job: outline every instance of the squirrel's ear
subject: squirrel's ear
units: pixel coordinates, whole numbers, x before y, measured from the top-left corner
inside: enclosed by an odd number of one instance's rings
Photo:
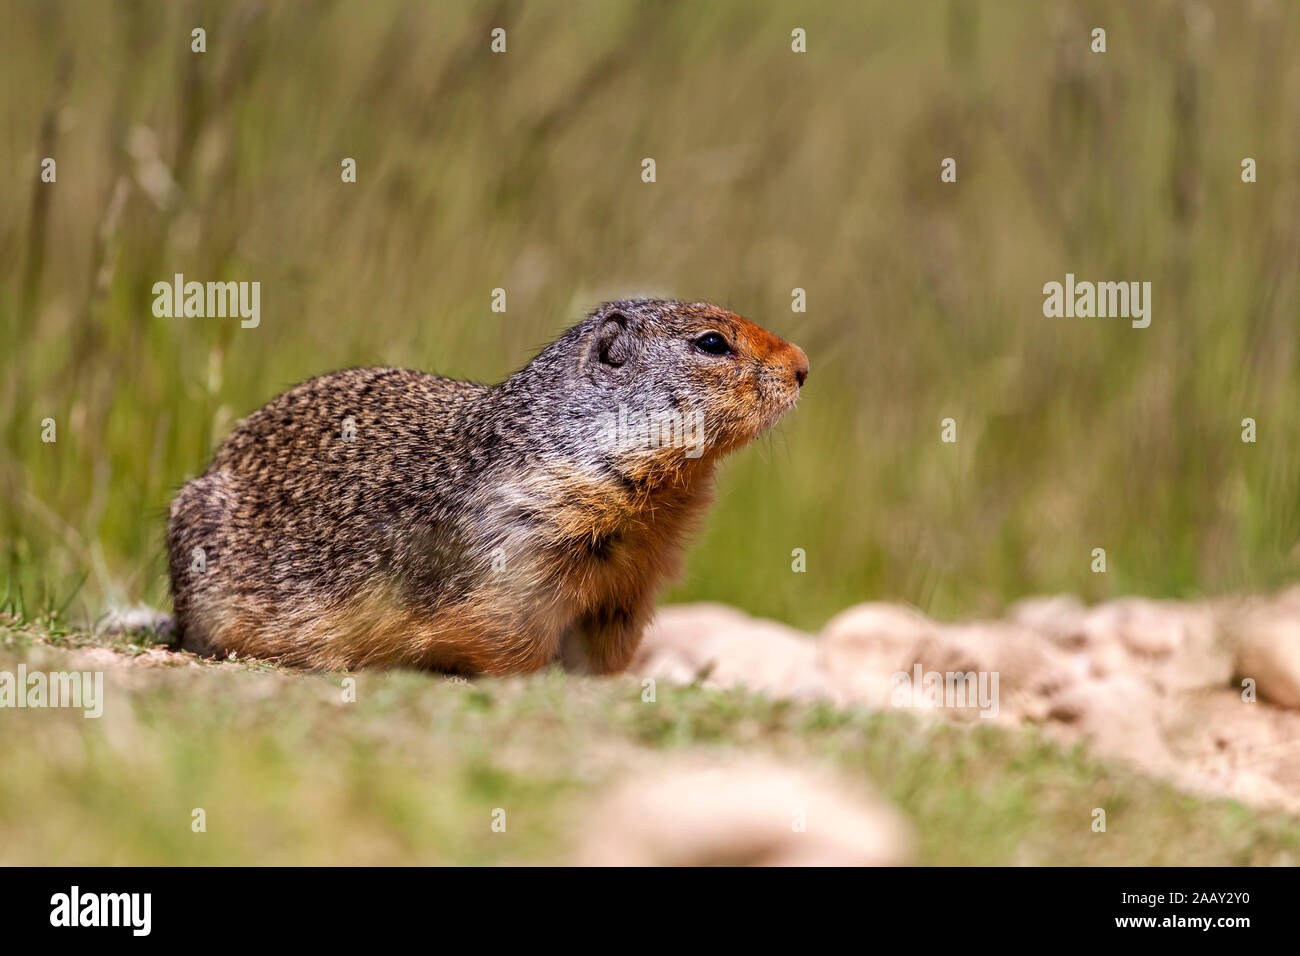
[[[620,312],[612,312],[605,316],[600,326],[592,338],[587,358],[589,362],[615,368],[621,367],[636,356],[640,347],[639,339],[629,327],[629,319]]]

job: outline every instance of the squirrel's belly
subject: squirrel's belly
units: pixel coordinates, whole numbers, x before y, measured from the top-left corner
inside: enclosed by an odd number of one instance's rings
[[[225,598],[211,592],[194,597],[183,639],[187,648],[206,655],[250,657],[319,670],[350,670],[363,667],[409,667],[453,673],[503,675],[540,669],[558,656],[561,637],[572,623],[575,613],[553,601],[527,605],[516,597],[505,601],[500,594],[478,593],[435,607],[419,607],[395,596],[390,588],[380,585],[349,599],[303,609],[284,610],[249,598]]]

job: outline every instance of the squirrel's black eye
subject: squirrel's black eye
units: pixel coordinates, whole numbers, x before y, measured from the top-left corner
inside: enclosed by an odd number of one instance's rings
[[[714,332],[709,332],[695,340],[694,345],[703,352],[714,355],[725,355],[731,353],[731,349],[726,340],[721,334]]]

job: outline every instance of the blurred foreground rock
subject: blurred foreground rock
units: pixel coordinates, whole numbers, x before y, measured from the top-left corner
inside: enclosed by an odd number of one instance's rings
[[[881,603],[855,605],[835,617],[815,636],[714,604],[662,608],[630,672],[681,683],[745,687],[778,696],[829,699],[842,706],[907,709],[937,719],[1041,724],[1066,744],[1084,740],[1099,757],[1122,760],[1200,792],[1300,812],[1300,587],[1275,596],[1182,602],[1128,598],[1090,607],[1069,596],[1034,598],[1013,605],[1002,620],[953,624],[934,621],[909,608]]]
[[[585,832],[576,860],[581,865],[614,866],[782,865],[817,866],[885,866],[908,863],[912,839],[900,814],[873,795],[852,791],[828,774],[793,769],[766,760],[744,759],[705,763],[696,756],[659,763],[628,776],[597,808]]]

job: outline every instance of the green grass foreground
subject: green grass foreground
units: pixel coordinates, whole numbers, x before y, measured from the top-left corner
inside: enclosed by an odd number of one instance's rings
[[[905,714],[863,712],[660,683],[654,704],[643,702],[635,679],[590,680],[553,672],[527,678],[460,683],[415,671],[357,673],[356,703],[343,703],[342,675],[307,675],[256,663],[230,662],[185,666],[192,658],[176,655],[177,666],[119,667],[106,671],[104,716],[92,720],[72,710],[14,710],[4,713],[4,773],[0,775],[0,864],[392,864],[565,862],[579,843],[588,812],[624,770],[654,755],[702,750],[769,754],[788,764],[833,766],[852,785],[870,786],[894,803],[912,824],[920,864],[1285,864],[1300,861],[1300,821],[1226,801],[1198,799],[1125,769],[1095,762],[1079,749],[1064,750],[1035,732],[926,723]],[[0,670],[68,668],[78,650],[102,645],[133,655],[148,647],[98,640],[84,633],[10,622],[0,625]],[[1090,831],[1093,807],[1107,810],[1107,833]],[[495,808],[506,810],[506,833],[490,829]],[[193,809],[206,811],[206,833],[191,830]]]

